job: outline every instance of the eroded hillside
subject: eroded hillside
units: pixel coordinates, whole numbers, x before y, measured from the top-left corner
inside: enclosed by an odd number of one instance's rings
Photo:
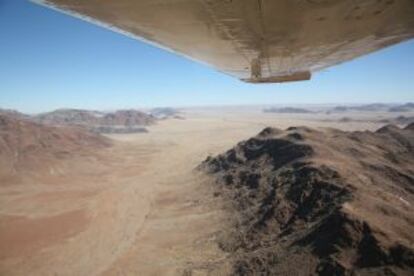
[[[49,126],[18,118],[8,115],[0,115],[0,178],[7,178],[21,177],[23,173],[37,172],[58,164],[62,160],[75,157],[93,155],[97,150],[105,148],[111,145],[110,140],[102,136],[77,127],[59,127]],[[10,183],[10,178],[8,181],[4,180],[3,183]]]

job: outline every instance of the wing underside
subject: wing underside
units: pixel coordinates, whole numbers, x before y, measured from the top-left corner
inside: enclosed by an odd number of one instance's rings
[[[99,24],[209,65],[223,72],[248,82],[259,83],[294,81],[310,79],[312,73],[414,37],[414,0],[226,0],[88,0],[34,0],[34,1]]]

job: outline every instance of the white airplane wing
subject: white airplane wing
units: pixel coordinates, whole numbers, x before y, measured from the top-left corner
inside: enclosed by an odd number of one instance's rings
[[[32,0],[36,2],[60,10],[145,41],[203,63],[247,82],[260,83],[293,81],[310,79],[312,73],[414,37],[414,0]]]

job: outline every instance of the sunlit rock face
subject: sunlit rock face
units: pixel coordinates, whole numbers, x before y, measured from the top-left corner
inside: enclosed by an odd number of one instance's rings
[[[219,195],[231,204],[234,215],[234,227],[225,233],[221,241],[221,247],[233,257],[233,271],[235,275],[353,275],[408,275],[414,271],[414,238],[411,234],[414,230],[414,133],[412,124],[402,128],[390,124],[374,132],[346,132],[334,129],[317,130],[305,127],[293,127],[286,130],[267,128],[254,137],[238,144],[228,151],[215,157],[209,157],[198,167],[216,180]]]

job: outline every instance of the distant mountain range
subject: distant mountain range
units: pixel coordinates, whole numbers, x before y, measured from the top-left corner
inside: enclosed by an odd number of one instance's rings
[[[392,104],[376,103],[361,105],[339,105],[334,107],[327,110],[322,109],[318,110],[312,109],[311,110],[299,107],[274,107],[264,108],[262,112],[269,113],[275,113],[298,114],[308,114],[312,113],[325,112],[328,114],[334,113],[357,112],[414,112],[414,103],[410,103],[400,104],[401,105]]]
[[[405,104],[393,107],[388,110],[391,112],[407,112],[414,111],[414,103],[407,103]]]
[[[122,126],[126,127],[150,125],[156,122],[156,118],[149,114],[136,110],[120,110],[113,112],[107,112],[73,109],[59,109],[54,111],[37,115],[33,117],[34,120],[42,123],[58,125],[63,124],[93,126]]]
[[[0,115],[5,115],[12,118],[28,120],[45,125],[56,126],[80,126],[99,133],[126,133],[147,132],[145,127],[156,123],[158,119],[154,116],[140,111],[131,109],[125,110],[119,110],[112,112],[105,112],[93,110],[73,109],[58,109],[50,112],[42,113],[35,115],[27,115],[14,110],[6,109],[0,109]]]
[[[365,112],[382,112],[380,111],[387,112],[407,112],[414,111],[414,103],[406,103],[401,105],[385,104],[379,103],[376,103],[372,104],[363,105],[347,106],[337,106],[330,110],[328,111],[331,113],[336,113],[352,111]]]
[[[312,111],[305,109],[301,108],[287,107],[280,108],[272,107],[271,108],[267,108],[263,110],[263,112],[268,113],[287,113],[302,114],[313,113]]]

